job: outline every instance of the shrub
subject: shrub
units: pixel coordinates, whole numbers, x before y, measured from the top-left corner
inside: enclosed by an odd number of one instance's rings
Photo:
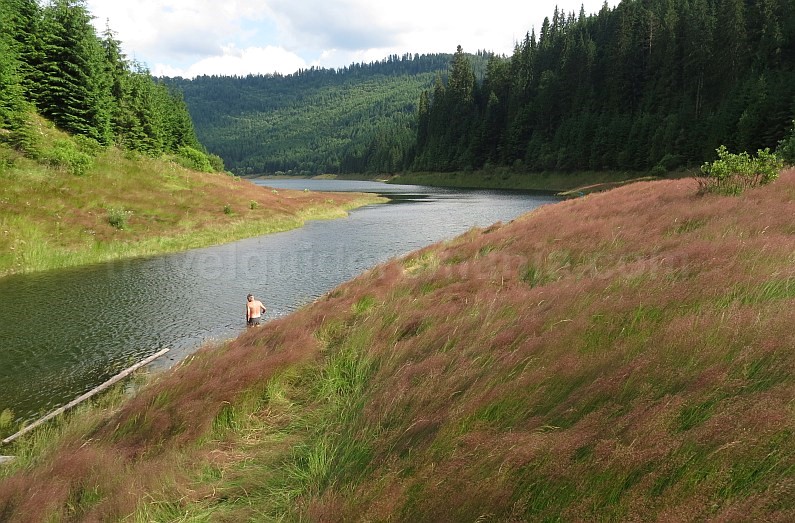
[[[225,204],[223,210],[224,214],[229,215],[231,215],[233,211],[232,212],[232,208],[230,204]]]
[[[103,146],[95,139],[82,135],[76,135],[72,138],[77,149],[82,152],[94,157],[98,156],[103,151]]]
[[[15,160],[10,150],[4,147],[0,147],[0,174],[2,174],[7,170],[14,166]]]
[[[251,210],[253,210],[257,209],[258,205],[257,201],[253,200],[252,199],[249,203],[249,206]]]
[[[127,221],[132,212],[123,208],[117,208],[113,207],[108,210],[108,223],[117,229],[122,230],[127,226]]]
[[[12,410],[5,408],[0,414],[0,430],[5,429],[11,427],[14,418]]]
[[[93,156],[78,149],[74,141],[70,140],[56,140],[53,144],[52,148],[43,152],[42,157],[46,162],[55,167],[64,169],[76,176],[82,176],[89,170],[93,163]]]
[[[223,159],[219,156],[214,154],[208,154],[207,157],[212,169],[216,172],[225,172],[225,167]]]
[[[195,170],[205,172],[213,172],[213,168],[206,154],[192,147],[184,146],[179,149],[177,157],[177,162],[184,167]]]
[[[650,173],[652,176],[661,177],[665,177],[667,173],[667,169],[661,164],[657,164],[651,169]]]
[[[681,167],[683,163],[683,159],[680,155],[668,153],[663,156],[658,163],[661,166],[667,171],[671,171]]]
[[[39,147],[39,140],[34,128],[29,118],[30,110],[13,113],[8,118],[8,122],[7,129],[3,129],[0,133],[0,142],[7,142],[13,147],[27,156],[34,159],[38,158],[40,154]]]
[[[729,194],[734,195],[740,194],[744,189],[768,184],[777,178],[784,165],[783,161],[768,149],[758,150],[756,158],[752,157],[746,152],[735,154],[730,153],[725,146],[721,146],[717,149],[718,159],[713,162],[707,162],[701,168],[701,174],[696,176],[700,194],[707,193]]]

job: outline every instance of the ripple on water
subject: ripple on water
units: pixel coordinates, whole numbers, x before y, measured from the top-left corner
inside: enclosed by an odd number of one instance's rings
[[[19,420],[29,420],[80,395],[130,365],[166,346],[172,350],[154,366],[161,369],[179,361],[208,341],[228,339],[244,331],[244,299],[249,291],[265,302],[270,319],[292,312],[374,265],[476,227],[507,221],[554,198],[517,193],[441,190],[413,186],[405,187],[360,182],[350,185],[337,182],[328,187],[403,195],[400,205],[369,206],[350,214],[347,219],[309,223],[301,229],[188,252],[0,279],[0,410],[11,408]]]

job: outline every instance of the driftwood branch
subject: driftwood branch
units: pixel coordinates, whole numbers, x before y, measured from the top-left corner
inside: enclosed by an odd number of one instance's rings
[[[2,444],[7,444],[60,414],[102,391],[133,373],[138,369],[150,363],[170,350],[165,348],[130,367],[91,390],[82,395],[65,405],[53,411],[37,421],[25,427],[16,433],[2,440]]]

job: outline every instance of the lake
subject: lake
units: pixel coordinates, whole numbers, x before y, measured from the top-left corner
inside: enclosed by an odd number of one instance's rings
[[[510,220],[541,205],[557,201],[554,196],[522,192],[449,189],[352,181],[290,179],[284,180],[263,179],[252,182],[279,189],[374,192],[390,197],[390,203],[363,207],[338,220],[311,222],[299,229],[181,253],[25,275],[0,278],[0,411],[11,409],[17,421],[32,420],[84,393],[132,364],[167,346],[171,351],[152,365],[158,369],[175,364],[205,344],[235,337],[245,329],[244,312],[245,294],[252,293],[269,308],[265,320],[290,313],[373,266],[443,239],[449,239],[472,228]]]

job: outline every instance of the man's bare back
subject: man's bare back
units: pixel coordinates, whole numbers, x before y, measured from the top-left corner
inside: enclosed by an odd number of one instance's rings
[[[261,301],[257,300],[250,294],[247,296],[246,311],[246,320],[249,325],[258,325],[262,314],[266,313],[266,308]]]

